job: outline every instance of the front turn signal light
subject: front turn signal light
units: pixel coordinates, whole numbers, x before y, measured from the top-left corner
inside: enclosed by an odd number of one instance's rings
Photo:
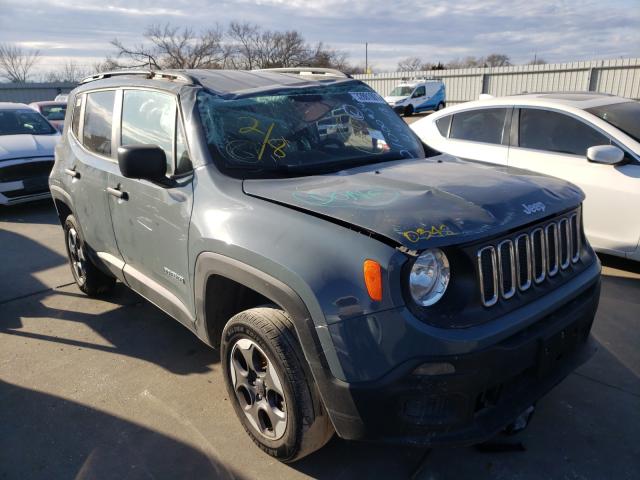
[[[364,261],[363,268],[365,284],[370,298],[375,301],[382,301],[382,277],[380,264],[376,261],[368,259]]]

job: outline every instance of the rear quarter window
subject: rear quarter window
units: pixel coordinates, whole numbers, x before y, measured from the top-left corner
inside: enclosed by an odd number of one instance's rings
[[[452,115],[448,115],[448,116],[443,117],[436,120],[436,126],[440,134],[444,137],[448,137],[450,127],[452,119]]]
[[[78,94],[75,98],[74,103],[72,114],[72,131],[77,138],[79,138],[79,129],[81,114],[82,100],[83,96]]]
[[[467,111],[454,114],[449,134],[450,138],[478,142],[494,144],[503,144],[503,134],[506,117],[507,109],[503,108],[486,108]]]

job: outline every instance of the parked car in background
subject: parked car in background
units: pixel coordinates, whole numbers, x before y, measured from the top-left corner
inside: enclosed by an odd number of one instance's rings
[[[50,186],[63,231],[72,273],[80,289],[90,296],[104,293],[120,280],[182,323],[206,343],[220,349],[221,368],[229,400],[245,430],[262,450],[283,461],[294,461],[324,445],[335,432],[344,439],[430,445],[479,443],[513,424],[526,426],[535,402],[591,355],[590,331],[599,300],[600,264],[581,229],[581,190],[567,182],[544,175],[512,174],[490,166],[464,162],[426,148],[372,88],[337,71],[312,74],[301,72],[200,70],[103,72],[84,81],[70,96],[70,122],[57,148]]]
[[[54,101],[59,102],[65,102],[65,104],[68,100],[68,98],[69,94],[65,94],[67,93],[63,94],[58,94],[54,99]]]
[[[64,121],[67,105],[66,101],[63,102],[59,101],[42,101],[38,102],[34,102],[28,105],[40,113],[60,132],[62,132],[64,125]]]
[[[640,216],[637,209],[640,204],[640,103],[620,97],[591,93],[549,93],[493,98],[457,105],[415,122],[412,127],[422,140],[437,150],[463,158],[544,173],[570,181],[581,187],[585,191],[584,218],[586,233],[595,249],[599,251],[640,261]]]
[[[409,116],[415,113],[442,109],[446,107],[446,91],[444,83],[440,80],[427,79],[404,82],[395,87],[387,97],[385,97],[385,101],[399,114]]]
[[[7,205],[50,197],[48,185],[48,177],[54,162],[54,147],[60,137],[58,132],[42,115],[25,104],[11,103],[0,103],[0,205]]]

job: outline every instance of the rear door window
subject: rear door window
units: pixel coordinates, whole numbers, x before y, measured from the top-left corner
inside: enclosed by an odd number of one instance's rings
[[[111,144],[112,134],[113,112],[115,96],[115,90],[105,91],[94,92],[86,94],[86,103],[83,130],[83,145],[89,150],[95,153],[106,156],[111,156]]]
[[[503,135],[507,111],[507,108],[486,108],[461,112],[454,114],[450,130],[450,138],[478,142],[494,144],[506,144],[506,138],[503,142]]]
[[[557,112],[539,109],[524,108],[520,110],[519,125],[519,147],[568,154],[585,156],[588,148],[592,146],[610,144],[609,139],[594,128],[581,121],[567,115]]]

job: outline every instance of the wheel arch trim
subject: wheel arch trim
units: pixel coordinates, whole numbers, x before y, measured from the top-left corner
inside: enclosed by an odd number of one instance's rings
[[[323,349],[324,343],[321,338],[307,306],[300,296],[287,284],[255,267],[230,257],[212,252],[203,252],[198,255],[195,268],[196,333],[206,343],[213,346],[209,338],[206,320],[206,290],[209,277],[216,275],[229,279],[252,289],[268,299],[290,314],[306,361],[324,404],[335,426],[331,406],[336,400],[336,385],[345,383],[336,376],[343,372],[332,344]],[[340,395],[340,409],[356,413],[355,406],[350,396]],[[318,327],[324,329],[327,334],[327,341],[331,342],[326,327]],[[340,373],[335,372],[336,366]]]

